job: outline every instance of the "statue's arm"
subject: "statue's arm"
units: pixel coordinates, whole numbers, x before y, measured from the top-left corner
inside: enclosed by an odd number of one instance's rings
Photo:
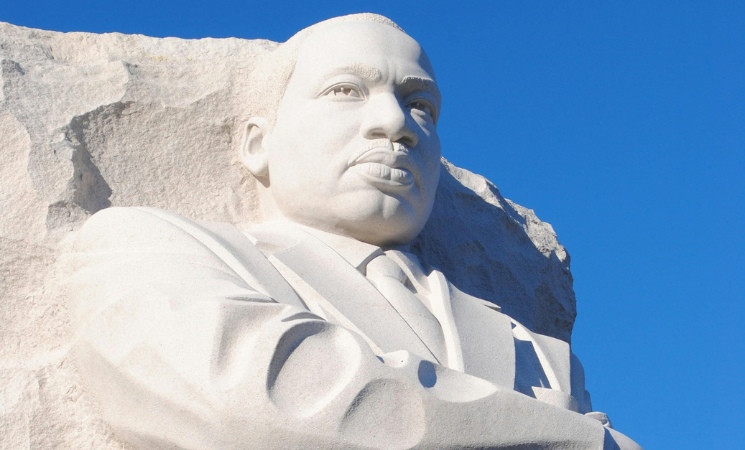
[[[193,235],[164,220],[135,209],[117,209],[96,216],[85,226],[66,258],[70,270],[67,294],[80,301],[81,337],[73,352],[88,391],[97,398],[104,418],[122,437],[139,447],[229,448],[480,447],[527,448],[614,448],[612,441],[598,421],[536,401],[517,392],[498,390],[488,382],[423,361],[403,351],[377,357],[359,336],[294,306],[283,304],[253,288]]]

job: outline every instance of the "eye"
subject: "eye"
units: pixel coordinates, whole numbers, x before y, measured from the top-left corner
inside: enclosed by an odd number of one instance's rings
[[[330,97],[333,99],[345,100],[350,99],[359,99],[363,98],[362,94],[360,90],[357,86],[352,84],[345,83],[343,84],[338,84],[330,87],[323,92],[321,96],[324,97]]]
[[[407,106],[412,112],[416,113],[420,113],[426,116],[433,121],[435,120],[435,108],[433,104],[426,100],[420,99],[415,99],[407,104]]]

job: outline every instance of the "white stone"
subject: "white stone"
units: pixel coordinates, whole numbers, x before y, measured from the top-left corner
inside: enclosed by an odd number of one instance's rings
[[[533,443],[562,448],[597,448],[613,434],[621,448],[635,448],[632,442],[582,413],[590,411],[581,370],[568,345],[575,312],[567,255],[548,224],[540,222],[531,211],[504,199],[489,181],[443,161],[435,202],[440,150],[434,125],[440,104],[433,73],[416,42],[376,15],[338,20],[297,36],[283,47],[269,41],[156,39],[139,36],[52,33],[0,24],[2,153],[7,161],[0,170],[0,321],[0,416],[2,448],[120,448],[125,441],[144,448],[172,443],[188,448],[325,447],[429,447]],[[390,252],[407,273],[414,292],[441,326],[441,341],[410,325],[421,309],[407,312],[392,306],[349,262],[365,254],[367,244],[403,246],[418,234],[407,253]],[[292,77],[285,97],[277,87],[297,51],[301,78]],[[306,160],[298,151],[298,127],[312,147]],[[350,109],[336,130],[325,125],[340,108]],[[93,217],[80,232],[74,234],[91,215],[110,206],[149,206],[163,209],[112,208]],[[320,58],[318,49],[337,43],[341,52]],[[345,69],[328,78],[323,70],[342,63]],[[328,83],[313,98],[311,79]],[[381,71],[379,80],[361,77],[370,67]],[[336,149],[351,149],[335,167]],[[359,148],[360,138],[376,145]]]

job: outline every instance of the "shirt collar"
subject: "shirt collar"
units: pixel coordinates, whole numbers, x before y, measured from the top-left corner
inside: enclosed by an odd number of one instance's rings
[[[360,272],[364,273],[364,269],[369,261],[380,255],[384,254],[380,247],[345,236],[335,234],[319,230],[302,225],[297,225],[301,228],[327,245],[335,251]]]
[[[243,228],[252,237],[255,243],[259,242],[266,249],[281,248],[287,245],[287,238],[294,236],[294,239],[300,239],[304,231],[322,242],[332,249],[360,272],[364,274],[367,263],[376,257],[384,254],[384,250],[377,246],[357,240],[353,238],[319,230],[314,228],[284,219],[277,219]]]

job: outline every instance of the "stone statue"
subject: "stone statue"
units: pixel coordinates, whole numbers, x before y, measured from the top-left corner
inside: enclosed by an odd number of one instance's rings
[[[414,256],[408,247],[424,227],[432,211],[441,168],[437,125],[441,98],[432,66],[418,44],[388,19],[373,15],[354,15],[326,21],[303,30],[273,52],[257,73],[285,83],[283,90],[259,89],[264,108],[246,122],[240,159],[260,183],[263,222],[244,230],[228,223],[200,222],[156,208],[107,208],[91,217],[73,239],[62,262],[68,273],[63,292],[80,304],[78,340],[72,351],[86,389],[96,397],[102,416],[121,439],[137,448],[474,448],[633,449],[639,446],[611,428],[606,416],[593,411],[580,364],[565,341],[534,332],[500,311],[499,306],[459,291],[439,270]]]

